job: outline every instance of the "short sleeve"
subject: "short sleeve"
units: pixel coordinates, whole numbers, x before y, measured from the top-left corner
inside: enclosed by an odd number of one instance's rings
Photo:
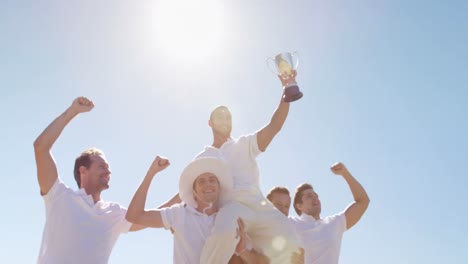
[[[180,204],[176,204],[168,208],[165,208],[161,209],[161,216],[163,223],[165,229],[177,231],[183,228],[183,222],[185,218],[185,204],[181,203]]]
[[[132,225],[132,223],[127,221],[126,218],[127,208],[123,207],[122,208],[119,204],[120,210],[118,226],[119,227],[117,227],[121,234],[122,233],[127,233],[129,232]]]
[[[50,205],[55,200],[63,195],[67,192],[73,192],[73,190],[72,190],[61,181],[59,177],[57,177],[57,178],[53,185],[47,194],[43,195],[42,196],[45,202],[46,206]]]
[[[344,233],[347,229],[346,217],[344,212],[341,212],[341,213],[331,216],[330,217],[330,222],[333,222],[337,232],[342,233]]]
[[[256,133],[240,137],[238,142],[240,143],[238,144],[246,145],[246,146],[249,151],[249,155],[253,158],[255,158],[261,153],[263,152],[259,150],[257,138],[257,133]]]

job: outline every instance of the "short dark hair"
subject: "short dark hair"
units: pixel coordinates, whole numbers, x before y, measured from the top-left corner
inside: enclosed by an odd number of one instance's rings
[[[75,159],[74,172],[74,177],[76,182],[78,186],[78,188],[81,188],[80,167],[83,166],[86,168],[88,168],[91,166],[92,162],[90,158],[92,156],[100,156],[105,154],[100,150],[96,148],[91,148],[84,151]]]
[[[277,193],[281,194],[285,194],[289,196],[290,196],[289,190],[285,187],[281,187],[277,186],[279,187],[274,187],[274,188],[270,190],[266,197],[271,203],[272,201],[273,194]]]
[[[302,203],[302,199],[303,193],[305,190],[312,189],[313,191],[313,189],[312,185],[305,183],[304,183],[297,187],[295,192],[293,205],[294,207],[294,209],[299,216],[303,213],[298,209],[296,205]]]

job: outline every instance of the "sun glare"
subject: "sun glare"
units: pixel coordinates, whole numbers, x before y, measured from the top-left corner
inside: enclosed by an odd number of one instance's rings
[[[160,0],[155,7],[154,18],[153,20],[155,29],[156,45],[161,48],[164,53],[172,59],[181,60],[185,62],[193,62],[214,55],[220,51],[226,30],[225,27],[225,17],[222,2],[218,0],[200,0],[196,1],[190,0]]]

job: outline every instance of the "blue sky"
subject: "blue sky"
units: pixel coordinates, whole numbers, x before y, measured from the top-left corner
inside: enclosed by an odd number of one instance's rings
[[[468,174],[463,166],[467,165],[468,99],[468,4],[463,1],[320,1],[236,0],[112,1],[15,1],[1,0],[0,5],[0,41],[1,137],[4,211],[1,220],[0,263],[33,263],[37,257],[45,218],[43,201],[39,195],[32,144],[41,131],[78,96],[88,96],[97,106],[89,113],[80,115],[70,123],[52,150],[62,179],[70,186],[75,187],[72,172],[74,158],[85,148],[95,146],[104,150],[112,170],[111,188],[103,193],[102,197],[127,206],[155,155],[165,155],[173,164],[154,179],[147,202],[148,206],[157,206],[177,193],[179,173],[204,146],[211,143],[211,132],[206,122],[212,107],[221,104],[229,106],[233,114],[233,137],[253,132],[267,123],[278,103],[281,92],[279,81],[268,69],[265,59],[284,51],[298,51],[300,58],[297,81],[305,97],[291,105],[288,120],[268,149],[258,160],[261,173],[261,186],[264,193],[278,184],[292,189],[304,182],[312,183],[322,198],[323,216],[341,211],[351,202],[352,196],[344,180],[329,172],[329,166],[336,161],[342,161],[366,189],[371,199],[370,207],[360,222],[344,235],[340,263],[463,263],[468,261],[466,216]],[[165,230],[147,230],[120,236],[109,263],[172,263],[172,236]]]

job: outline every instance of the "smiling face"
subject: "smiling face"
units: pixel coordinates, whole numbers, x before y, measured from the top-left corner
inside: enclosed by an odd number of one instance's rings
[[[314,218],[318,219],[320,218],[321,208],[321,203],[318,194],[312,189],[307,189],[303,191],[302,192],[300,202],[296,203],[295,205],[298,210],[302,213],[313,216]]]
[[[93,155],[89,156],[91,163],[88,169],[84,166],[80,166],[81,180],[81,187],[85,189],[88,194],[99,193],[104,190],[109,188],[109,184],[111,172],[108,163],[103,155]]]
[[[197,201],[197,209],[203,210],[204,208],[212,206],[217,206],[218,201],[220,192],[220,184],[217,178],[214,174],[210,173],[203,173],[197,177],[193,184],[193,189],[195,201]]]
[[[212,129],[214,134],[217,134],[223,137],[230,137],[232,129],[232,117],[230,112],[228,108],[224,106],[219,106],[213,110],[210,117],[209,124]]]
[[[271,197],[271,201],[275,207],[285,215],[288,216],[291,202],[291,199],[289,195],[284,193],[274,192],[276,193],[272,193]]]

